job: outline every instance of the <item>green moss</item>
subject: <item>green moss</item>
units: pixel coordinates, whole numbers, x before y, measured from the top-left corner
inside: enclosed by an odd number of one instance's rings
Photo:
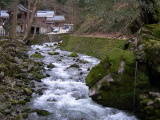
[[[154,107],[152,106],[148,106],[144,108],[146,112],[147,116],[154,116],[155,112]]]
[[[58,58],[57,61],[62,61],[62,59]]]
[[[32,109],[27,107],[23,109],[22,112],[22,113],[27,112],[31,110]]]
[[[40,74],[38,74],[35,76],[39,79],[42,79],[44,77]]]
[[[59,55],[59,52],[50,52],[47,54],[52,55]]]
[[[108,74],[113,72],[118,74],[118,70],[122,61],[124,61],[126,65],[122,67],[124,67],[126,69],[127,73],[131,72],[133,71],[131,67],[127,66],[129,65],[133,66],[131,65],[135,64],[135,56],[133,52],[130,52],[126,51],[116,48],[112,50],[108,53],[108,56],[97,65],[98,66],[93,67],[89,74],[87,75],[86,80],[87,85],[92,86],[97,82],[102,79],[102,78]],[[123,78],[125,79],[129,78],[125,75],[121,77],[125,77]]]
[[[33,54],[29,57],[38,58],[42,58],[44,57],[40,54]]]
[[[78,57],[78,54],[74,52],[69,55],[67,56],[70,57]]]
[[[155,111],[156,118],[160,118],[160,110],[158,109],[156,110]]]
[[[143,109],[145,107],[146,107],[148,102],[152,100],[150,99],[147,99],[140,101],[140,106],[139,107]]]
[[[36,111],[38,115],[45,116],[49,115],[50,113],[49,112],[45,110],[41,110],[37,109]]]
[[[19,101],[18,104],[20,104],[25,105],[27,102],[23,100]]]
[[[16,115],[15,120],[23,120],[23,118],[20,114],[19,116],[17,116]]]
[[[16,105],[18,103],[17,100],[10,100],[10,101],[12,105]]]
[[[73,51],[71,52],[76,52],[80,53],[85,54],[96,57],[97,58],[104,59],[108,53],[108,52],[114,48],[118,48],[122,49],[124,48],[125,40],[119,39],[103,38],[90,37],[74,36],[65,35],[63,38],[63,40],[60,48],[64,50]]]

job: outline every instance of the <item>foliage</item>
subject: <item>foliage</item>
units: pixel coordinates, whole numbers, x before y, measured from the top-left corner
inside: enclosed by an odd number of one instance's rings
[[[8,5],[11,1],[9,0],[0,0],[0,7],[3,8]]]

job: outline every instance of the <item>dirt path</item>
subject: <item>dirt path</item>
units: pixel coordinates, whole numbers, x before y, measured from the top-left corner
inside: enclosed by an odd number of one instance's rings
[[[120,39],[127,39],[133,37],[133,35],[123,35],[120,33],[108,33],[104,34],[100,33],[94,33],[90,34],[83,34],[85,35],[78,34],[79,37],[80,36],[85,36],[94,37],[107,38]],[[76,35],[77,35],[77,34],[73,34]]]

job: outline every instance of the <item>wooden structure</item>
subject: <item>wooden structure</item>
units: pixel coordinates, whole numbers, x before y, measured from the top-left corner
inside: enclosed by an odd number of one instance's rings
[[[43,33],[50,32],[52,27],[63,27],[63,25],[65,21],[65,17],[62,15],[55,15],[54,11],[37,11],[36,16],[35,14],[36,20],[35,22],[34,20],[31,31],[33,30],[34,26],[36,26],[38,31],[37,33]],[[23,5],[19,4],[18,6],[17,25],[17,32],[21,32],[23,33],[25,29],[25,25],[27,18],[27,7],[26,9]],[[6,18],[9,22],[12,22],[13,20],[13,9],[9,9],[11,10],[5,10],[1,11],[0,18],[1,18],[0,21],[0,26],[1,26],[6,23],[5,22]]]

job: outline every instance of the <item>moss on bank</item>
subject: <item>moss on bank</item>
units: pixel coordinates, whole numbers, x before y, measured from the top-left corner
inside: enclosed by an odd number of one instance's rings
[[[76,52],[89,55],[92,56],[93,56],[100,59],[104,59],[111,49],[112,50],[114,48],[118,48],[122,49],[124,48],[125,40],[121,39],[104,38],[89,37],[75,36],[64,35],[63,38],[63,40],[60,48],[64,50]]]

